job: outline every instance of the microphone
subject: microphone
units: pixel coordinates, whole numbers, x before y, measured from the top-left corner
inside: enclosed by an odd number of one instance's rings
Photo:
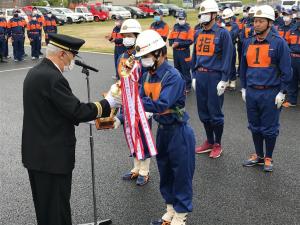
[[[75,64],[84,68],[91,70],[95,72],[99,72],[99,70],[91,66],[87,65],[83,62],[78,60],[75,60]]]

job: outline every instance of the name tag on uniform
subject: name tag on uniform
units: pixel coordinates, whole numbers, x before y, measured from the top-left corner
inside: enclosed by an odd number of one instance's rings
[[[213,34],[199,34],[196,45],[196,54],[202,56],[213,56],[215,51],[215,42],[214,44],[215,35]]]
[[[271,59],[269,55],[270,46],[269,44],[265,44],[257,45],[252,44],[250,45],[249,46],[246,55],[248,67],[256,67],[260,68],[265,67],[263,68],[269,67],[271,63]]]

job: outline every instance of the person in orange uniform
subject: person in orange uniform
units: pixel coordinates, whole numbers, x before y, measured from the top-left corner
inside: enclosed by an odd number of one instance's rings
[[[49,42],[49,36],[47,36],[51,33],[57,33],[57,26],[55,18],[53,17],[51,12],[48,12],[44,17],[43,25],[43,29],[45,34],[45,41],[48,46]]]
[[[280,36],[286,40],[287,40],[289,35],[290,35],[290,30],[293,28],[294,24],[292,22],[292,11],[287,9],[284,9],[282,13],[283,17],[284,25],[281,26],[277,29]]]
[[[115,20],[115,26],[110,36],[106,36],[107,39],[111,42],[115,43],[114,54],[114,60],[116,75],[113,75],[112,78],[118,80],[120,79],[118,75],[118,60],[121,55],[126,51],[126,48],[123,43],[123,36],[124,35],[120,34],[121,27],[124,20],[123,17],[119,16],[117,16]]]
[[[6,20],[4,16],[4,13],[1,9],[0,12],[0,62],[7,62],[2,59],[5,57],[5,53],[7,34],[7,24]]]
[[[186,16],[187,18],[185,11],[179,11],[176,20],[177,23],[174,26],[169,36],[169,44],[173,49],[174,65],[176,69],[178,69],[186,83],[186,92],[190,92],[191,88],[191,78],[190,67],[191,62],[190,47],[193,43],[194,37],[194,31],[186,21]]]
[[[8,37],[13,39],[12,40],[13,50],[14,60],[15,62],[19,61],[23,61],[24,53],[24,46],[25,32],[26,22],[23,17],[21,17],[19,16],[20,12],[20,10],[16,9],[13,11],[13,18],[10,19],[8,23]]]
[[[41,23],[38,20],[36,15],[33,15],[30,22],[28,23],[27,30],[27,34],[30,41],[31,49],[31,54],[32,60],[38,59],[40,54],[41,33],[42,29]]]
[[[36,7],[33,7],[32,10],[32,17],[35,16],[36,18],[36,20],[40,25],[42,27],[44,22],[44,18],[43,16],[38,14],[38,11]],[[43,53],[41,51],[41,42],[42,40],[41,37],[39,43],[38,41],[39,55],[43,55]]]
[[[169,32],[169,28],[168,24],[163,21],[163,14],[162,10],[159,9],[155,11],[154,16],[154,22],[151,24],[150,29],[154,30],[159,33],[165,42],[167,41],[167,39]]]

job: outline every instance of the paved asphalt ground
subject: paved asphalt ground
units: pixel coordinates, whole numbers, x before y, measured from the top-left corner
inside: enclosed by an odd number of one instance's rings
[[[225,127],[223,139],[224,154],[218,159],[213,161],[206,155],[196,155],[196,169],[194,179],[194,212],[188,217],[188,225],[296,225],[300,225],[300,129],[300,107],[284,110],[281,116],[281,133],[278,140],[274,156],[274,172],[270,174],[263,173],[262,168],[242,168],[241,163],[254,150],[248,129],[244,105],[239,92],[226,92],[224,108],[225,116]],[[106,131],[94,131],[95,145],[97,203],[98,209],[98,217],[102,219],[111,218],[114,225],[148,225],[151,219],[161,216],[165,207],[159,192],[159,178],[155,158],[151,165],[151,180],[145,187],[138,187],[132,182],[122,181],[121,176],[131,168],[132,162],[128,155],[128,150],[121,129]],[[22,166],[20,153],[22,122],[22,87],[24,79],[29,67],[35,65],[28,58],[25,62],[17,63],[0,64],[0,170],[1,187],[0,200],[0,225],[36,225],[34,211],[27,171]],[[88,132],[88,125],[82,123],[76,130],[77,138],[76,167],[73,173],[72,200],[71,200],[73,220],[74,225],[92,221],[92,203],[90,167],[90,156]],[[91,73],[92,100],[100,99],[100,94],[108,89],[112,83],[111,77],[114,71],[113,64],[113,57],[109,55],[93,54],[81,54],[86,62],[100,69],[100,73]],[[198,118],[194,91],[187,98],[187,110],[191,117],[190,122],[195,131],[197,138],[197,144],[201,144],[205,139],[203,127]],[[75,94],[83,101],[87,99],[85,78],[76,67],[73,72],[65,74]],[[16,68],[20,70],[7,71]]]

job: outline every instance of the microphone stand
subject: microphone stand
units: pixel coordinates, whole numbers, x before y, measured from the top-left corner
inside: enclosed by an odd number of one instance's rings
[[[97,207],[96,203],[95,184],[95,178],[94,159],[94,143],[93,134],[92,125],[93,124],[89,123],[89,129],[90,137],[89,135],[90,145],[91,163],[92,181],[92,185],[93,203],[93,212],[94,222],[92,223],[80,224],[83,225],[108,225],[112,223],[111,219],[101,220],[103,221],[97,221]],[[83,67],[82,69],[82,73],[86,75],[87,87],[88,98],[88,102],[90,102],[90,88],[89,75],[89,71],[87,68]]]

